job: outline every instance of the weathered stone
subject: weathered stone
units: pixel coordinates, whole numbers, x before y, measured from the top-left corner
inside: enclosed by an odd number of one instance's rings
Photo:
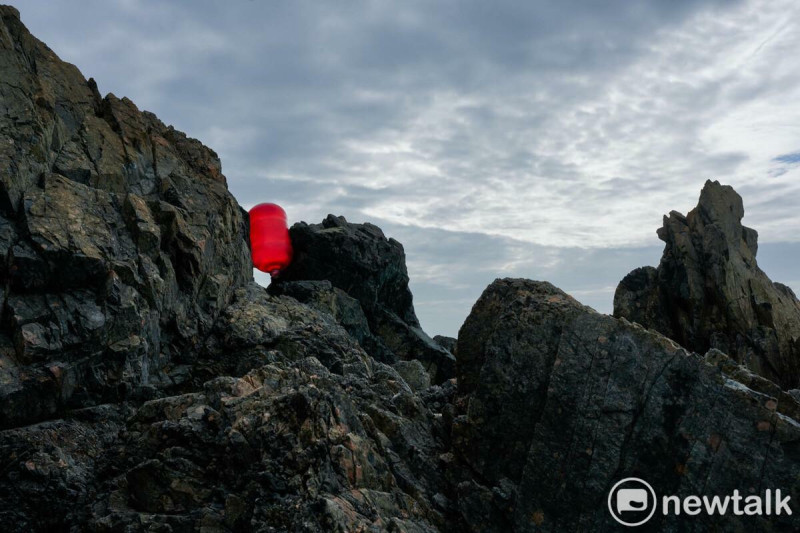
[[[3,104],[0,191],[0,223],[2,315],[0,326],[0,429],[0,444],[0,516],[7,531],[97,530],[370,530],[437,531],[448,527],[451,496],[440,470],[430,467],[447,448],[454,386],[426,387],[425,396],[418,396],[396,370],[368,356],[362,345],[384,361],[399,359],[371,329],[362,301],[326,281],[285,283],[271,294],[252,282],[245,216],[228,192],[216,154],[122,98],[100,97],[97,86],[27,33],[13,8],[1,7],[0,69],[8,83],[0,87]],[[383,265],[372,274],[376,299],[369,316],[388,316],[387,337],[398,344],[401,336],[414,336],[418,349],[403,347],[402,356],[448,354],[419,331],[407,286],[402,247],[372,227],[367,233],[377,248],[370,260]],[[404,364],[418,371],[411,384],[422,388],[427,375],[419,362]],[[352,266],[340,254],[336,271]]]
[[[407,384],[415,391],[421,391],[427,389],[431,384],[429,375],[421,363],[417,360],[411,360],[407,361],[399,361],[392,366],[402,377]]]
[[[434,341],[442,347],[449,351],[450,353],[455,355],[455,350],[457,339],[450,337],[442,335],[435,335],[433,338]]]
[[[328,215],[321,224],[298,223],[291,228],[290,234],[294,250],[293,262],[280,276],[279,280],[327,280],[359,301],[368,317],[380,309],[386,309],[408,324],[415,326],[419,324],[413,308],[411,292],[408,288],[408,276],[405,264],[405,255],[402,245],[394,239],[387,239],[380,228],[368,223],[362,224],[349,223],[342,217]]]
[[[228,192],[217,155],[123,98],[101,97],[96,85],[28,34],[14,8],[0,7],[0,66],[5,82],[0,91],[6,114],[0,117],[0,302],[0,520],[4,531],[222,531],[614,531],[617,527],[604,508],[610,484],[627,475],[643,476],[661,492],[712,494],[779,488],[799,500],[800,397],[713,348],[703,358],[636,324],[595,313],[551,285],[523,280],[498,280],[485,291],[459,333],[459,340],[424,335],[414,314],[402,247],[375,227],[329,216],[321,225],[296,225],[291,231],[298,253],[294,265],[268,291],[252,282],[245,216]],[[698,517],[689,522],[657,515],[652,527],[667,530],[798,530],[796,517]],[[660,273],[645,269],[629,284],[644,293]],[[755,234],[743,229],[742,246],[755,254]],[[659,298],[642,298],[649,310],[663,309]],[[795,298],[788,287],[773,285],[782,298]],[[721,221],[718,236],[737,227]]]
[[[201,144],[168,127],[151,114],[140,112],[132,102],[109,95],[102,100],[95,85],[27,32],[13,7],[0,8],[0,70],[5,81],[0,90],[5,113],[0,118],[0,250],[5,291],[0,333],[14,344],[13,354],[4,359],[7,385],[0,390],[0,429],[51,417],[67,408],[89,406],[172,384],[168,374],[187,352],[197,349],[221,310],[230,302],[234,289],[252,279],[245,223],[241,210],[227,190],[217,156]],[[59,380],[48,369],[58,363],[63,370]],[[37,395],[42,401],[29,403]]]
[[[219,317],[200,357],[193,365],[192,371],[200,378],[207,379],[221,375],[242,375],[252,368],[271,362],[281,361],[288,362],[314,357],[336,374],[353,374],[364,377],[372,375],[373,361],[331,315],[301,304],[291,297],[270,295],[254,282],[237,290],[231,303]]]
[[[479,475],[478,479],[459,485],[459,508],[471,531],[521,531],[616,530],[617,525],[607,511],[606,499],[613,482],[631,476],[647,480],[659,495],[730,494],[735,489],[759,492],[767,488],[781,488],[794,499],[800,492],[800,465],[797,461],[800,425],[793,415],[800,406],[790,395],[771,396],[778,386],[752,379],[757,391],[735,380],[737,373],[721,363],[712,365],[663,336],[626,321],[595,313],[546,283],[517,280],[497,280],[483,293],[460,333],[457,351],[466,360],[459,359],[459,394],[467,393],[454,430],[454,447]],[[800,526],[797,516],[747,517],[730,515],[693,517],[692,521],[656,514],[647,526],[666,531],[722,529],[792,530]]]
[[[657,234],[666,244],[659,268],[646,267],[634,270],[624,278],[617,289],[614,300],[614,316],[626,318],[663,333],[688,349],[701,353],[715,347],[748,368],[785,388],[794,388],[800,385],[800,303],[789,287],[774,283],[759,269],[756,261],[757,232],[740,224],[744,211],[742,199],[731,187],[708,181],[702,191],[698,206],[685,217],[674,211],[664,218],[664,224]]]
[[[359,333],[365,349],[376,359],[389,363],[399,360],[417,359],[423,363],[435,382],[440,383],[452,377],[455,371],[455,360],[451,353],[436,343],[421,329],[413,307],[403,247],[394,239],[387,239],[380,229],[370,223],[360,224],[349,223],[343,217],[329,216],[320,224],[297,223],[289,230],[294,250],[294,260],[273,284],[275,293],[293,293],[302,298],[310,298],[307,289],[305,295],[295,287],[281,288],[286,282],[324,279],[359,302],[368,322],[369,334]]]
[[[371,336],[368,321],[358,301],[337,287],[333,286],[330,281],[325,280],[321,281],[305,281],[273,283],[269,287],[270,294],[291,296],[297,300],[331,316],[355,339],[364,346],[368,346]]]

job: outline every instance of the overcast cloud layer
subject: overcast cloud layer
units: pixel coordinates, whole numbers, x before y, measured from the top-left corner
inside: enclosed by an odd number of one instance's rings
[[[320,221],[328,212],[374,222],[405,245],[418,315],[428,332],[454,335],[480,292],[496,276],[519,276],[550,280],[600,311],[609,312],[615,284],[633,267],[657,263],[662,248],[654,233],[664,212],[692,208],[707,177],[733,185],[745,198],[746,223],[760,231],[760,264],[770,275],[799,289],[800,219],[800,4],[794,0],[714,1],[710,0],[515,2],[482,1],[316,2],[264,0],[197,1],[57,1],[16,3],[27,26],[62,57],[96,79],[101,91],[123,95],[218,151],[231,189],[244,208],[265,200],[283,204],[292,220]]]

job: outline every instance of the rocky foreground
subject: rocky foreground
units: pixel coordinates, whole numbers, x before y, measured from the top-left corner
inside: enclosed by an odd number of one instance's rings
[[[3,307],[0,319],[0,520],[4,531],[408,531],[612,531],[618,528],[605,507],[610,487],[630,475],[648,480],[659,494],[718,494],[779,488],[800,502],[800,406],[797,393],[800,304],[788,288],[771,282],[755,265],[756,233],[741,226],[742,200],[729,188],[707,183],[698,208],[686,217],[672,213],[658,235],[668,243],[659,269],[639,269],[624,279],[615,299],[615,317],[598,314],[548,283],[516,279],[495,280],[478,300],[455,340],[425,335],[414,312],[402,246],[375,227],[329,216],[320,224],[299,224],[290,229],[297,259],[281,279],[267,290],[252,282],[246,215],[228,192],[217,154],[124,99],[100,95],[96,86],[27,32],[14,8],[0,6],[0,100],[5,111],[0,117],[0,240]],[[800,507],[793,516],[653,517],[647,528],[672,531],[800,529]]]

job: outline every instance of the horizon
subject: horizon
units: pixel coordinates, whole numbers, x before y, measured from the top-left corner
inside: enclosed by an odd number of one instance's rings
[[[793,53],[800,41],[797,22],[800,6],[784,1],[622,3],[616,11],[581,2],[581,7],[460,4],[410,3],[389,8],[368,1],[352,12],[313,4],[228,3],[223,9],[211,2],[158,3],[130,0],[113,5],[91,0],[76,8],[65,1],[19,6],[23,23],[62,58],[96,80],[101,92],[124,96],[218,152],[231,192],[245,209],[265,200],[282,204],[292,222],[318,223],[330,212],[354,222],[372,222],[404,245],[416,311],[426,333],[454,336],[483,289],[496,277],[545,279],[601,312],[610,312],[615,285],[633,268],[657,264],[664,246],[654,234],[666,212],[692,210],[706,178],[734,186],[745,202],[744,224],[759,231],[759,266],[773,279],[800,291],[797,199],[800,192],[798,130],[800,75]]]

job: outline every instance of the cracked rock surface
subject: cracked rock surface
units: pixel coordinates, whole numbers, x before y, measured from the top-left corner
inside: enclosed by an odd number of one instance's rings
[[[371,224],[353,224],[340,217],[329,215],[321,224],[297,223],[290,230],[295,256],[293,262],[280,276],[275,289],[282,292],[291,291],[295,296],[308,298],[295,289],[280,287],[287,282],[298,280],[327,280],[336,290],[343,291],[357,300],[363,310],[369,330],[364,332],[362,342],[373,357],[390,364],[400,361],[414,359],[421,361],[436,384],[454,377],[455,359],[450,351],[432,339],[421,329],[412,304],[412,295],[408,287],[408,277],[402,244],[391,238],[386,238],[381,229]]]
[[[659,493],[712,494],[779,488],[800,502],[800,406],[797,391],[787,391],[738,352],[719,349],[698,352],[627,320],[598,314],[546,282],[496,279],[478,300],[456,339],[424,334],[414,312],[402,246],[371,224],[354,224],[331,214],[320,224],[296,224],[290,232],[297,253],[292,267],[267,290],[252,281],[246,216],[229,193],[215,153],[122,98],[100,96],[97,86],[28,33],[14,8],[0,6],[0,264],[0,519],[4,531],[131,532],[444,532],[618,530],[605,509],[608,488],[621,477],[636,476],[650,481]],[[743,530],[798,531],[800,512],[787,518],[698,517],[687,523],[657,515],[652,528],[670,531]]]
[[[401,246],[392,240],[393,256],[373,247],[361,259],[381,283],[376,305],[366,306],[363,293],[351,288],[352,295],[325,282],[300,281],[294,291],[271,295],[253,283],[245,214],[228,192],[217,154],[121,98],[100,95],[96,85],[28,33],[14,8],[0,6],[0,99],[4,112],[0,117],[0,250],[3,254],[0,331],[0,517],[6,531],[272,531],[371,530],[433,531],[446,529],[451,505],[438,463],[450,431],[447,410],[455,386],[445,379],[431,387],[429,371],[409,352],[387,358],[399,371],[367,354],[375,339],[367,319],[384,312],[390,340],[409,330],[443,358],[453,356],[425,336],[413,314]]]
[[[666,245],[658,268],[645,267],[634,270],[621,281],[614,298],[614,316],[626,318],[658,331],[691,350],[701,353],[714,348],[726,353],[753,371],[789,389],[800,387],[800,302],[789,287],[771,281],[756,263],[758,232],[741,224],[744,213],[743,200],[731,187],[708,181],[703,188],[697,207],[684,216],[674,211],[664,218],[663,227],[658,230],[658,236]]]
[[[86,81],[76,67],[65,63],[26,31],[13,7],[0,9],[0,69],[4,82],[0,87],[3,112],[0,116],[0,247],[3,253],[2,317],[0,324],[0,427],[16,426],[52,417],[67,410],[132,397],[146,398],[154,390],[176,385],[170,370],[188,362],[237,288],[252,279],[249,249],[241,244],[248,234],[242,210],[228,192],[216,153],[161,122],[152,114],[139,111],[131,101],[110,95],[101,98],[93,81]]]
[[[618,530],[605,505],[613,483],[629,476],[648,480],[658,495],[731,494],[734,489],[757,494],[767,488],[781,488],[795,500],[800,496],[800,429],[795,398],[715,351],[705,357],[689,352],[670,339],[628,321],[593,312],[548,283],[513,279],[497,280],[485,290],[458,335],[458,411],[453,430],[453,447],[470,467],[457,486],[459,510],[471,531],[614,531]],[[797,515],[776,517],[697,516],[690,522],[657,513],[646,526],[656,531],[761,530],[793,530],[800,525]]]

